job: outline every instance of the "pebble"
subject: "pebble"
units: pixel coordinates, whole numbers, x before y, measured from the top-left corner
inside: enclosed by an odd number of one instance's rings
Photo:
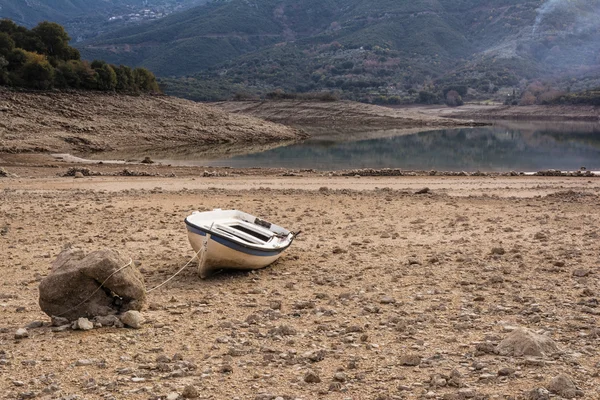
[[[74,324],[74,329],[82,330],[85,331],[92,330],[94,326],[92,322],[91,322],[86,318],[79,318]]]
[[[14,335],[14,338],[19,340],[21,339],[28,338],[29,336],[27,329],[23,328],[18,328]]]
[[[413,354],[405,354],[400,357],[399,361],[400,365],[405,366],[416,366],[420,365],[421,361],[421,357],[417,355]]]
[[[136,329],[140,329],[142,325],[145,321],[145,319],[141,313],[137,311],[130,310],[121,315],[120,318],[121,322],[127,326]]]
[[[195,398],[199,397],[199,393],[196,387],[192,385],[188,385],[186,386],[185,386],[183,391],[182,393],[182,397],[187,398]]]
[[[388,295],[381,297],[380,302],[382,304],[392,304],[396,302],[395,299],[390,296],[386,296]]]
[[[551,393],[556,394],[562,397],[570,399],[577,397],[583,397],[583,392],[577,389],[570,377],[564,374],[561,374],[551,379],[551,380],[547,386],[547,388]]]
[[[580,268],[573,270],[572,275],[575,277],[587,277],[592,272],[588,269],[583,268]]]
[[[338,372],[336,373],[335,373],[333,378],[335,381],[342,382],[346,382],[347,378],[346,374],[342,372]]]
[[[33,321],[26,325],[27,330],[28,329],[33,329],[43,327],[44,324],[43,321]]]

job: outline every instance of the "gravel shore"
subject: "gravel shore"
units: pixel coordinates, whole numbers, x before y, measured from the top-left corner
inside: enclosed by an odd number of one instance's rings
[[[0,393],[2,398],[205,399],[500,399],[599,398],[600,284],[600,182],[599,178],[481,176],[328,177],[309,172],[300,177],[252,172],[245,176],[205,176],[202,169],[157,167],[161,176],[60,177],[68,170],[63,164],[13,165],[5,169],[21,177],[0,177],[0,272]],[[303,233],[276,264],[254,273],[223,273],[202,281],[192,266],[168,284],[150,294],[141,329],[96,327],[87,331],[54,328],[38,306],[38,286],[57,254],[69,242],[90,252],[107,246],[133,259],[149,289],[168,278],[193,256],[182,221],[191,211],[215,208],[238,208]],[[124,168],[106,165],[93,167],[105,172]]]

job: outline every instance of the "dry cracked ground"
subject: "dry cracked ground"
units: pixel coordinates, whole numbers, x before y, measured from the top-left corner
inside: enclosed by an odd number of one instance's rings
[[[597,185],[574,179],[583,190],[567,191],[547,180],[546,194],[521,197],[453,196],[435,191],[417,195],[413,191],[389,190],[205,189],[96,190],[92,189],[23,186],[20,180],[0,180],[0,272],[0,397],[8,399],[174,399],[182,397],[208,399],[517,399],[600,398],[600,306],[600,199]],[[140,330],[100,327],[87,331],[54,329],[37,304],[39,280],[48,274],[52,260],[68,242],[90,251],[108,246],[135,260],[149,289],[168,278],[192,256],[182,219],[192,211],[216,208],[239,208],[303,233],[276,264],[254,273],[223,273],[202,281],[190,267],[168,284],[150,294],[145,323]],[[533,341],[519,351],[503,351],[502,344],[520,328],[541,334],[552,346],[539,350]],[[28,326],[28,337],[15,339],[16,329]]]

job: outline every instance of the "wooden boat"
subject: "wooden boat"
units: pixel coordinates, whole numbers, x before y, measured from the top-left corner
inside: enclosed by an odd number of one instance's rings
[[[297,234],[277,225],[269,223],[242,211],[217,209],[207,212],[194,212],[185,219],[190,244],[198,256],[198,271],[202,279],[219,270],[226,269],[255,270],[265,267],[277,260],[283,251],[290,246]]]

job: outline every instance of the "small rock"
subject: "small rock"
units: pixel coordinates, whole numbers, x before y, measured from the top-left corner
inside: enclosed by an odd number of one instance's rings
[[[592,272],[588,269],[582,268],[578,268],[573,271],[572,274],[575,277],[587,277]]]
[[[121,322],[127,326],[136,329],[140,329],[142,325],[145,321],[145,319],[142,314],[138,311],[131,310],[122,314],[120,317]]]
[[[565,398],[570,399],[583,396],[583,392],[579,391],[569,376],[562,374],[552,378],[552,379],[547,386],[547,388],[550,392],[558,395]]]
[[[504,255],[505,253],[505,249],[501,247],[495,247],[491,249],[491,254],[494,255]]]
[[[44,325],[43,321],[33,321],[27,325],[26,326],[27,329],[33,329],[42,327]]]
[[[304,376],[304,381],[307,383],[320,383],[321,381],[320,377],[314,372],[312,371],[308,371]]]
[[[172,392],[167,395],[166,400],[176,400],[180,398],[179,394],[175,392]]]
[[[380,302],[382,304],[391,304],[395,303],[395,299],[390,296],[386,296],[388,295],[381,297]]]
[[[124,325],[118,317],[114,315],[108,315],[106,316],[98,316],[94,318],[94,322],[104,327],[109,327],[122,328],[125,326]]]
[[[86,318],[81,317],[76,321],[74,325],[74,329],[77,329],[85,331],[92,330],[94,326],[92,322],[91,322]]]
[[[333,381],[343,382],[341,383],[346,382],[347,378],[346,374],[342,372],[339,372],[335,373],[333,379],[335,380]]]
[[[182,393],[182,397],[187,398],[195,398],[199,397],[199,393],[196,387],[192,385],[188,385],[186,386],[185,386],[183,391]]]
[[[549,356],[559,351],[558,347],[554,341],[549,337],[539,334],[527,329],[521,328],[515,330],[499,343],[496,349],[497,353],[503,356],[511,356],[520,357],[527,356],[540,357]]]
[[[548,391],[544,388],[538,388],[531,390],[527,395],[527,400],[548,400],[550,399],[550,395]]]
[[[70,321],[66,318],[53,316],[51,318],[51,325],[54,327],[61,327],[69,324]]]
[[[84,178],[84,176],[82,172],[78,171],[76,173],[75,171],[74,178],[78,179],[83,178]]]
[[[514,374],[515,373],[515,369],[506,367],[508,368],[501,368],[498,372],[498,376],[510,376]]]
[[[400,365],[405,366],[416,366],[420,365],[421,361],[421,357],[417,355],[413,354],[406,354],[402,356],[401,356],[399,360]]]
[[[427,187],[424,188],[419,190],[414,193],[416,194],[425,194],[430,192],[430,189]]]
[[[28,333],[27,329],[23,328],[19,328],[15,333],[14,338],[19,340],[22,339],[29,337],[29,333]]]

